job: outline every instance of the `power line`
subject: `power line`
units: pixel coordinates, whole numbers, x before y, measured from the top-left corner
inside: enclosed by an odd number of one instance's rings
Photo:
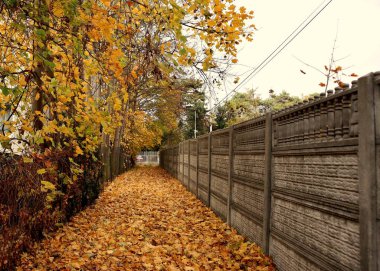
[[[210,109],[210,111],[212,110],[219,104],[226,99],[234,92],[250,79],[254,76],[259,72],[275,58],[282,50],[286,48],[288,44],[296,38],[314,19],[333,1],[331,0],[324,6],[312,17],[312,15],[322,6],[325,1],[322,1],[320,5],[315,9],[312,12],[306,19],[302,21],[298,27],[289,35],[287,37],[282,43],[273,50],[271,54],[266,57],[247,77],[243,80],[231,91],[223,98]],[[303,24],[309,20],[307,23],[306,25]],[[301,29],[297,32],[297,31],[300,27]],[[310,20],[309,19],[311,16],[312,18]],[[304,25],[303,27],[300,26]],[[291,38],[290,40],[288,39]]]
[[[328,6],[328,4],[332,2],[332,0],[330,0],[326,6],[319,11],[313,18],[311,21],[310,21],[298,32],[296,36],[295,36],[286,43],[285,46],[272,57],[271,58],[267,63],[265,63],[263,67],[262,67],[252,75],[252,77],[254,76],[261,71],[264,67],[270,63],[273,59],[274,58],[291,42],[310,24],[313,20],[315,18]]]
[[[223,101],[225,100],[234,92],[249,80],[256,75],[265,67],[280,53],[308,26],[333,0],[329,0],[322,8],[320,8],[325,2],[325,0],[321,2],[321,4],[308,15],[306,19],[302,21],[296,29],[292,31],[292,33],[278,46],[271,53],[246,77],[232,90],[223,98],[212,107],[209,111],[211,111]],[[315,12],[319,9],[319,10],[316,14]]]

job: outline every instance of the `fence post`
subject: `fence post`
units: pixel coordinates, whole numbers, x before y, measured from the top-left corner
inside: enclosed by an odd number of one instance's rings
[[[360,234],[360,242],[361,270],[373,271],[377,270],[378,252],[377,244],[378,240],[377,224],[376,220],[377,200],[377,177],[380,171],[379,164],[380,161],[376,161],[376,129],[380,128],[375,126],[376,121],[379,125],[379,119],[376,119],[375,113],[380,113],[375,111],[375,106],[379,111],[379,87],[374,84],[374,74],[369,74],[358,79],[358,101],[359,123],[359,148],[358,152],[359,170],[359,212]]]
[[[207,206],[210,207],[211,205],[211,171],[211,149],[212,133],[209,133],[208,136],[208,195]]]
[[[199,161],[199,141],[200,140],[196,139],[196,189],[195,194],[198,199],[198,177]]]
[[[184,148],[185,142],[181,142],[182,146],[182,151],[181,149],[182,156],[181,154],[182,158],[182,180],[181,180],[183,185],[185,185],[185,146]]]
[[[179,161],[180,157],[180,151],[179,153],[180,148],[178,144],[177,150],[177,154],[176,152],[177,158],[176,162],[177,161],[176,177],[178,179],[179,179],[180,169],[180,159]]]
[[[188,143],[188,174],[187,187],[190,192],[190,169],[191,165],[190,161],[191,155],[190,156],[191,152],[191,142],[189,141],[191,141],[189,138]]]
[[[269,255],[270,224],[271,208],[271,182],[272,160],[272,137],[273,139],[272,130],[272,113],[268,112],[266,115],[265,128],[265,151],[264,174],[264,203],[263,226],[263,248],[265,253]]]
[[[175,174],[174,165],[174,149],[175,151],[174,145],[171,149],[171,161],[170,159],[171,163],[170,166],[171,170],[171,174],[174,178]]]
[[[232,183],[233,163],[233,138],[234,126],[231,126],[229,129],[229,159],[228,178],[228,186],[227,205],[227,223],[230,227],[231,225],[231,210],[232,192],[232,188],[233,190]]]

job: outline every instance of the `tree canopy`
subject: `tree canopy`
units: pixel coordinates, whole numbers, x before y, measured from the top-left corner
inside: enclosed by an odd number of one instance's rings
[[[239,93],[235,93],[232,98],[216,108],[215,119],[216,129],[222,129],[235,124],[241,122],[257,117],[269,111],[274,111],[283,109],[301,101],[300,97],[292,96],[287,92],[283,91],[277,94],[272,90],[269,91],[269,98],[263,99],[256,94],[254,89],[250,89],[245,92]]]
[[[0,5],[0,36],[2,41],[0,45],[0,111],[2,118],[0,125],[0,140],[2,148],[27,154],[43,152],[47,150],[64,150],[74,157],[95,153],[101,144],[111,145],[115,148],[124,147],[131,153],[136,153],[140,148],[158,145],[164,132],[175,129],[178,122],[183,90],[177,81],[194,75],[194,71],[212,71],[218,73],[223,65],[230,62],[236,62],[237,46],[243,39],[251,40],[254,26],[245,23],[254,16],[243,7],[238,8],[231,0],[203,0],[199,1],[165,0],[122,0],[118,1],[100,0],[5,0]]]

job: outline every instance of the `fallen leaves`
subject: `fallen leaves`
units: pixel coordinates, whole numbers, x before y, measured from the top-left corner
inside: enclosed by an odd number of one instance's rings
[[[95,204],[76,216],[56,233],[49,236],[43,241],[35,245],[34,249],[31,253],[22,255],[22,263],[16,270],[179,270],[259,270],[268,271],[275,270],[270,258],[264,255],[259,247],[252,243],[245,242],[243,237],[238,234],[219,219],[210,209],[206,207],[189,192],[176,180],[159,168],[137,168],[123,175],[110,184]]]

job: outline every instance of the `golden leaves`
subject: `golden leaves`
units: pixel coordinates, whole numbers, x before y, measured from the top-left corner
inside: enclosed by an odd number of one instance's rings
[[[252,40],[252,33],[254,29],[254,25],[246,26],[246,21],[253,18],[253,12],[247,11],[245,7],[241,7],[237,8],[236,5],[232,4],[233,1],[208,0],[203,0],[196,3],[191,2],[184,5],[184,7],[187,13],[192,15],[187,17],[187,23],[183,25],[188,26],[188,32],[192,32],[194,36],[204,41],[207,45],[206,50],[212,48],[231,56],[236,56],[237,51],[236,47],[243,39]],[[203,58],[203,62],[207,62],[209,63],[203,64],[203,69],[207,70],[214,67],[207,59]],[[186,65],[182,53],[178,58],[181,65]],[[201,56],[203,52],[197,52],[197,56]],[[192,61],[188,61],[187,65],[192,64]],[[184,45],[180,43],[179,49]],[[172,17],[176,17],[175,13]]]
[[[49,190],[54,191],[55,189],[55,185],[48,181],[41,181],[42,189],[43,191],[47,191]]]
[[[332,72],[337,73],[341,71],[342,71],[342,67],[340,66],[338,66],[334,69],[332,69]]]
[[[46,173],[46,169],[44,168],[40,168],[42,169],[37,170],[37,174],[38,174],[42,175]]]
[[[82,149],[78,146],[77,147],[76,145],[75,150],[74,156],[83,155],[84,153]]]
[[[211,210],[206,207],[189,192],[176,180],[159,168],[140,168],[133,170],[118,178],[107,187],[95,205],[74,217],[71,222],[66,225],[57,232],[36,246],[34,253],[23,255],[22,264],[17,270],[32,270],[27,266],[33,266],[38,269],[49,270],[157,270],[259,270],[271,271],[275,270],[270,258],[261,253],[261,249],[253,243],[245,242],[243,237],[238,235],[217,217]]]
[[[117,111],[121,110],[122,106],[122,103],[120,99],[116,97],[113,101],[114,104],[113,105],[114,110]]]
[[[345,79],[352,77],[356,77],[359,76],[355,73],[348,74],[343,71],[345,70],[342,66],[338,65],[334,66],[331,62],[329,66],[325,65],[324,66],[325,72],[323,73],[326,78],[326,83],[321,82],[320,84],[319,82],[319,86],[324,87],[325,87],[326,91],[327,89],[330,85],[329,82],[332,82],[336,84],[341,88],[343,89],[347,89],[348,88],[348,84],[344,82],[344,78]]]

